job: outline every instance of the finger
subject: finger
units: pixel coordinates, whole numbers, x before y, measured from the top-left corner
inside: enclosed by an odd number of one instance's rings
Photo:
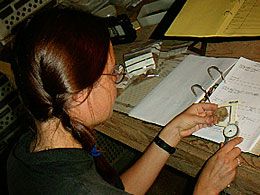
[[[212,125],[219,123],[218,122],[218,118],[215,116],[208,116],[204,117],[206,118],[206,123]]]
[[[209,103],[197,103],[193,104],[189,109],[189,112],[195,114],[201,115],[204,114],[205,116],[205,112],[210,111],[215,111],[217,108],[218,107],[217,104]]]
[[[206,117],[194,115],[193,118],[193,122],[195,125],[202,124],[209,124],[213,123],[214,119],[213,117]]]
[[[196,130],[197,129],[193,128],[191,129],[190,129],[183,131],[180,133],[181,137],[186,137],[192,135]]]
[[[193,120],[195,121],[192,121],[201,127],[198,129],[203,128],[210,127],[214,125],[215,124],[217,124],[218,120],[216,117],[212,116],[204,116],[206,117],[200,116],[192,116],[194,117]]]
[[[230,151],[237,145],[243,141],[243,138],[242,137],[238,137],[236,138],[235,138],[226,143],[223,147],[222,149],[221,147],[221,151],[227,153]]]
[[[229,170],[232,171],[236,170],[237,168],[237,167],[241,166],[241,162],[239,158],[239,157],[236,158],[231,161],[232,162],[229,166]]]
[[[238,156],[235,160],[237,161],[237,165],[240,167],[242,164],[240,157]]]
[[[236,159],[241,153],[241,149],[238,147],[236,147],[229,152],[228,153],[229,158],[232,159]]]
[[[213,103],[199,103],[201,104],[197,104],[203,109],[204,113],[206,111],[215,111],[218,107],[218,105]]]
[[[197,115],[205,117],[206,116],[212,116],[213,115],[215,111],[198,111]]]
[[[198,124],[193,127],[189,129],[187,129],[185,130],[186,134],[189,134],[190,135],[199,130],[203,128],[205,128],[213,125],[203,124]]]
[[[225,145],[224,144],[222,141],[220,144],[220,148],[221,148]]]
[[[240,155],[239,157],[240,161],[240,163],[241,165],[245,163],[246,163],[246,161],[244,157]]]
[[[214,111],[205,111],[205,113],[207,116],[211,116],[216,112]]]
[[[181,130],[181,135],[184,137],[191,135],[195,132],[204,127],[207,127],[207,125],[202,124],[199,124],[195,125],[192,127],[186,129],[182,131]]]

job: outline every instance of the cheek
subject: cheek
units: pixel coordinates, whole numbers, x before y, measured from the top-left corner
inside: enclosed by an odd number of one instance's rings
[[[102,85],[101,90],[103,91],[100,93],[104,94],[104,98],[107,103],[111,105],[111,107],[113,107],[115,100],[117,96],[117,90],[115,82],[113,80],[114,77],[106,77],[106,82]]]
[[[113,99],[113,105],[115,101],[117,96],[117,89],[115,83],[114,85],[111,91],[112,91],[112,94],[111,95]]]
[[[113,85],[108,85],[110,86],[104,87],[104,86],[100,88],[99,89],[96,93],[97,94],[95,99],[93,99],[95,106],[96,104],[95,110],[98,110],[99,113],[96,114],[103,115],[104,119],[105,118],[109,117],[112,113],[113,107],[117,94],[117,90],[113,82]]]
[[[103,99],[104,106],[106,110],[112,112],[115,101],[117,96],[117,92],[116,87],[112,87],[110,88],[108,89],[110,90],[106,90],[104,100]]]

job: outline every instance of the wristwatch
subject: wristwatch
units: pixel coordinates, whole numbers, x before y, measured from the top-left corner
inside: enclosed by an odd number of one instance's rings
[[[238,135],[239,129],[237,124],[228,124],[223,130],[223,134],[225,138],[224,144],[225,143],[227,142],[236,136]]]
[[[175,153],[176,149],[176,148],[171,146],[168,144],[157,135],[154,140],[154,143],[162,149],[169,153],[170,154],[171,154]]]

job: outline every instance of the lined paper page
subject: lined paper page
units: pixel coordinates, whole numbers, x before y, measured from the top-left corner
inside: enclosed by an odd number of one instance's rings
[[[218,34],[229,35],[241,35],[241,36],[249,34],[255,35],[260,34],[260,0],[243,0],[239,1],[239,6],[237,10],[231,10],[231,13],[227,12],[226,14],[232,18],[227,17],[228,22],[224,22],[218,33]],[[233,8],[236,9],[237,5]]]
[[[239,100],[238,113],[237,112],[238,117],[239,136],[243,137],[244,141],[238,146],[245,152],[249,152],[260,139],[260,63],[248,60],[244,58],[240,58],[236,64],[225,78],[226,82],[222,82],[219,86],[214,92],[211,96],[211,101],[215,103],[222,104],[231,100]],[[208,139],[218,142],[224,142],[224,137],[222,133],[223,128],[215,127],[202,129],[194,134],[194,135]]]
[[[187,0],[182,9],[170,26],[165,34],[167,36],[185,36],[204,37],[215,35],[221,25],[225,20],[228,15],[224,15],[226,10],[231,10],[236,3],[237,5],[237,0],[234,1],[230,0]]]
[[[187,0],[180,12],[166,31],[165,36],[190,37],[225,37],[256,36],[260,36],[260,0]]]

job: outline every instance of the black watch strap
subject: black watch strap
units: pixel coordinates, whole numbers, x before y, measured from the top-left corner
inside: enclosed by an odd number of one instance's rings
[[[173,147],[168,144],[158,136],[156,136],[154,140],[154,143],[161,148],[170,154],[171,154],[175,153],[176,149],[176,148]]]

